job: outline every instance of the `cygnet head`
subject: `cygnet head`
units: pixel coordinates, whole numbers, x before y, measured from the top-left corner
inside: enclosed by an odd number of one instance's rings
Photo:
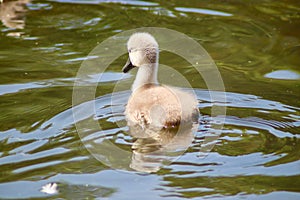
[[[127,43],[127,47],[129,54],[129,58],[126,64],[123,68],[123,72],[125,73],[129,71],[131,69],[135,67],[140,67],[146,65],[153,65],[157,64],[158,60],[158,44],[153,36],[148,33],[138,32],[140,33],[134,33],[129,39]]]

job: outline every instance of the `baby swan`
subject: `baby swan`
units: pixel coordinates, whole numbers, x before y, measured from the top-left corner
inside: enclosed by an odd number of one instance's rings
[[[197,121],[198,115],[197,101],[194,96],[178,89],[158,84],[157,78],[159,50],[158,44],[153,36],[148,33],[135,33],[128,39],[127,46],[129,54],[129,58],[122,70],[125,74],[134,67],[138,67],[138,71],[134,82],[132,86],[132,94],[128,101],[125,112],[125,115],[129,126],[133,126],[138,125],[142,127],[169,128],[178,126],[184,124],[192,124],[193,121]]]

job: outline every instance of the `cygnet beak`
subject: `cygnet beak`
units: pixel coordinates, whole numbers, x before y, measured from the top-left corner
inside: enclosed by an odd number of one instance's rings
[[[129,57],[126,63],[122,69],[123,72],[126,73],[132,69],[133,68],[137,66],[135,66],[131,63],[130,59]]]

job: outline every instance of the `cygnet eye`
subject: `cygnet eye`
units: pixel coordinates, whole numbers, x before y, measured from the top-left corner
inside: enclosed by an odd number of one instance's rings
[[[132,49],[128,49],[128,53],[131,53],[132,51]]]

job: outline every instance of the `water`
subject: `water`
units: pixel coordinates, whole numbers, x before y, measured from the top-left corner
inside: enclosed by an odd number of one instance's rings
[[[250,1],[215,2],[200,1],[190,2],[137,1],[34,1],[24,0],[17,3],[12,1],[1,4],[0,69],[1,76],[0,83],[0,199],[52,198],[73,199],[91,198],[108,199],[184,199],[190,198],[233,199],[299,199],[300,177],[300,81],[299,77],[300,29],[300,4],[296,1]],[[221,95],[220,91],[209,91],[205,82],[185,60],[171,53],[161,52],[160,60],[162,64],[173,67],[188,80],[197,96],[201,115],[199,127],[184,135],[181,146],[155,154],[147,152],[144,147],[157,149],[164,146],[148,140],[138,140],[129,135],[123,113],[129,91],[131,75],[124,76],[120,71],[127,59],[125,55],[112,62],[100,81],[97,73],[81,79],[86,89],[96,85],[96,98],[78,103],[72,108],[73,85],[82,62],[86,59],[94,60],[88,55],[96,46],[109,37],[126,30],[148,26],[155,27],[164,27],[184,33],[195,40],[204,47],[214,60],[222,76],[226,92],[226,100],[211,99],[212,95]],[[213,116],[212,106],[227,107],[225,122],[221,131],[215,125],[222,116]],[[59,192],[53,195],[42,193],[40,188],[50,182],[57,182]],[[104,153],[107,144],[112,144],[126,154]],[[123,88],[114,95],[112,103],[110,97],[117,83]],[[95,104],[95,112],[85,112],[86,104]],[[4,14],[16,15],[11,11],[18,9],[17,17],[9,18]],[[73,116],[74,110],[82,114],[79,119]],[[148,168],[150,164],[152,173],[140,172]],[[94,127],[94,123],[101,124],[102,131]],[[84,129],[77,129],[80,123],[87,125]]]

